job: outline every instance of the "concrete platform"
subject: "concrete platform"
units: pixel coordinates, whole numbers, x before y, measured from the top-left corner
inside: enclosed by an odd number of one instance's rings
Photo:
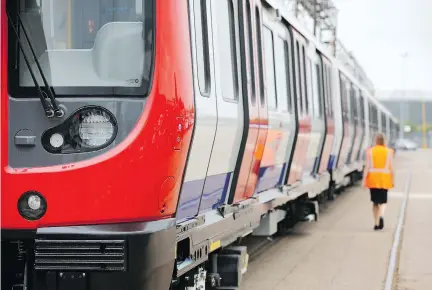
[[[407,177],[412,173],[411,191],[412,195],[407,207],[406,222],[398,268],[394,285],[398,289],[432,289],[432,261],[432,238],[432,151],[420,151],[416,152],[398,152],[396,164],[397,173],[395,189],[389,194],[389,201],[385,221],[385,229],[381,231],[373,231],[372,207],[368,190],[357,187],[347,190],[333,202],[328,202],[322,209],[319,223],[302,223],[295,227],[292,233],[273,238],[273,242],[268,242],[265,249],[252,254],[248,271],[244,277],[241,290],[252,290],[288,289],[297,290],[326,289],[337,290],[367,290],[384,289],[390,255]],[[247,242],[252,246],[260,242],[258,237]]]

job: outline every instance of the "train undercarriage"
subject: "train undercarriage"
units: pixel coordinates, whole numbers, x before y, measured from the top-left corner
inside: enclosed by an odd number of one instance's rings
[[[291,230],[298,222],[306,222],[317,221],[319,217],[319,205],[332,200],[346,188],[354,184],[361,179],[361,173],[355,170],[345,176],[344,180],[347,180],[347,184],[339,187],[334,186],[334,180],[329,181],[332,186],[310,198],[310,194],[306,192],[294,197],[295,190],[291,189],[288,194],[284,194],[282,189],[279,190],[280,196],[274,192],[268,192],[268,194],[273,193],[273,198],[267,201],[265,197],[259,197],[263,202],[257,201],[253,203],[232,205],[237,208],[233,214],[233,221],[242,219],[236,223],[239,227],[232,227],[221,233],[213,235],[209,240],[199,241],[200,233],[200,227],[206,226],[211,229],[205,221],[205,217],[190,222],[193,226],[179,226],[177,234],[177,246],[176,265],[170,290],[209,290],[218,289],[230,290],[239,289],[243,276],[247,271],[249,255],[247,247],[241,242],[250,235],[270,238],[276,234]],[[218,228],[214,225],[213,229]],[[223,211],[219,214],[223,215]]]

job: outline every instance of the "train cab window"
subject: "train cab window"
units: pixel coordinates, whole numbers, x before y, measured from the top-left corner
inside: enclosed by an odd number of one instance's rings
[[[264,85],[263,66],[262,52],[263,52],[262,46],[261,23],[260,11],[256,8],[255,12],[256,16],[256,20],[255,18],[256,23],[257,41],[257,48],[258,54],[257,52],[258,62],[258,69],[257,71],[259,74],[260,98],[261,106],[264,107],[265,105],[265,98]]]
[[[130,0],[114,1],[94,0],[90,1],[48,0],[17,0],[7,2],[7,9],[16,28],[19,19],[15,17],[18,13],[23,22],[18,31],[21,39],[28,33],[30,45],[26,41],[22,41],[25,57],[30,61],[28,65],[18,45],[18,39],[11,25],[9,29],[10,89],[13,96],[24,97],[35,96],[36,86],[31,74],[34,73],[39,85],[44,86],[43,79],[37,67],[39,64],[46,81],[54,90],[58,96],[69,95],[100,95],[105,97],[118,95],[135,96],[144,96],[148,94],[152,77],[154,54],[154,0]],[[34,61],[30,47],[34,50],[38,63]]]
[[[215,1],[214,17],[216,17],[216,23],[218,23],[216,41],[215,45],[219,55],[219,60],[220,74],[219,76],[222,93],[222,97],[226,100],[234,101],[237,100],[239,88],[238,87],[238,80],[236,38],[235,23],[234,8],[232,0],[222,0],[218,1]]]
[[[276,80],[277,88],[278,106],[280,110],[285,111],[292,112],[292,104],[290,91],[289,64],[289,51],[288,42],[280,37],[277,37],[275,43],[275,59],[278,60],[275,64],[276,66]]]
[[[203,96],[209,96],[210,88],[210,61],[209,44],[208,33],[207,0],[201,0],[197,1],[194,1],[194,19],[196,56],[197,62],[198,81],[200,90]]]
[[[255,75],[254,54],[253,40],[252,25],[252,17],[251,6],[250,1],[247,1],[246,7],[247,15],[246,17],[247,21],[247,27],[249,51],[250,75],[251,73],[251,100],[253,105],[257,104],[256,103],[256,90]]]
[[[277,106],[276,92],[275,65],[274,58],[273,35],[272,31],[268,27],[264,26],[263,27],[264,53],[265,60],[264,64],[265,68],[265,72],[267,87],[267,93],[266,91],[267,99],[267,105],[270,110],[276,110]]]

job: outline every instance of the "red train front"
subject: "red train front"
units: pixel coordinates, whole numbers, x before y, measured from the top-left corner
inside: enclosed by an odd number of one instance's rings
[[[19,0],[1,0],[1,131],[2,289],[169,289],[175,258],[175,213],[194,124],[194,110],[189,32],[186,1],[125,0],[119,1]]]

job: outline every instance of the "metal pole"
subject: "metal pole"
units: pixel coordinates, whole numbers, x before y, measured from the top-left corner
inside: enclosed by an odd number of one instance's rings
[[[425,148],[429,147],[427,145],[427,136],[426,131],[427,131],[426,114],[426,105],[424,100],[422,100],[422,117],[423,131],[423,148],[427,149]]]
[[[402,89],[401,91],[400,110],[400,125],[399,138],[404,139],[405,115],[404,99],[405,95],[405,88],[404,84],[405,78],[405,61],[408,56],[408,52],[407,54],[406,52],[401,55],[402,59],[401,74],[401,85]]]

